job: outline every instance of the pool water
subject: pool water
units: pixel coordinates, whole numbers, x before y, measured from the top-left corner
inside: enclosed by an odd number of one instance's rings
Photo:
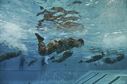
[[[72,84],[81,76],[89,71],[94,70],[126,70],[126,64],[127,60],[126,56],[127,44],[126,46],[127,40],[127,13],[127,0],[0,0],[0,55],[9,52],[18,50],[17,48],[23,51],[23,54],[18,57],[8,60],[0,62],[0,84],[57,84]],[[38,50],[38,45],[37,40],[34,33],[38,33],[45,38],[45,43],[48,44],[51,40],[71,37],[76,38],[81,38],[85,40],[85,45],[80,48],[76,48],[72,49],[74,55],[61,63],[53,63],[49,60],[49,64],[43,65],[42,62],[42,56],[39,55]],[[40,7],[41,6],[48,10],[53,7],[61,7],[67,10],[74,10],[79,12],[80,19],[77,21],[85,27],[81,28],[76,28],[71,30],[66,28],[64,29],[58,29],[55,24],[51,21],[45,21],[44,23],[43,30],[36,28],[39,20],[42,19],[42,16],[36,16],[37,13],[41,12]],[[106,53],[111,53],[106,55],[109,57],[116,57],[115,51],[121,52],[125,54],[125,58],[123,60],[113,64],[108,64],[104,63],[102,59],[98,61],[91,63],[78,63],[82,58],[95,55],[99,49],[104,51]],[[29,66],[26,64],[34,58],[38,60],[33,65]],[[71,3],[75,1],[81,1],[81,3],[73,4]],[[98,50],[93,52],[92,49]]]

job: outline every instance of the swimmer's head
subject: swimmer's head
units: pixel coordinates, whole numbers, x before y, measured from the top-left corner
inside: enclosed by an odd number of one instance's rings
[[[75,40],[73,43],[74,46],[76,47],[80,47],[84,45],[84,40],[82,39],[77,39],[79,40]]]
[[[77,42],[77,46],[75,47],[80,47],[84,45],[84,40],[82,39],[78,39]]]

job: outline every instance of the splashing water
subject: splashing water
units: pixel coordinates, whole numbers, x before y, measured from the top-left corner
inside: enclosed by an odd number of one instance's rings
[[[2,28],[1,26],[0,31],[1,32],[0,35],[0,43],[2,44],[3,43],[8,46],[11,47],[20,49],[26,51],[27,50],[26,46],[20,41],[26,37],[24,34],[24,30],[18,25],[10,22],[5,22],[1,23]]]
[[[106,48],[116,48],[127,47],[126,45],[127,41],[127,39],[126,35],[125,35],[121,32],[113,32],[115,33],[110,33],[105,35],[103,39],[103,46]]]

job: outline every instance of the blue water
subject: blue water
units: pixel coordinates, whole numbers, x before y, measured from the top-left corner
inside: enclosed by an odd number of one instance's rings
[[[5,61],[0,63],[0,84],[36,84],[73,84],[79,77],[87,72],[87,71],[92,70],[98,70],[123,69],[127,70],[126,65],[127,60],[125,56],[125,59],[117,63],[111,65],[109,64],[105,64],[100,61],[95,64],[95,63],[85,63],[79,64],[78,62],[82,57],[94,55],[89,50],[91,47],[103,49],[104,51],[113,49],[116,50],[124,52],[126,57],[127,44],[126,46],[127,40],[127,15],[127,4],[126,0],[79,0],[83,2],[81,3],[83,4],[77,4],[69,6],[67,5],[70,3],[76,0],[0,0],[0,54],[7,53],[5,52],[15,51],[17,47],[23,51],[23,55],[16,58]],[[47,43],[51,40],[55,39],[59,39],[65,37],[83,38],[85,40],[85,44],[83,47],[74,49],[73,50],[74,53],[73,56],[62,63],[51,63],[50,61],[48,65],[42,65],[41,62],[42,57],[38,54],[37,47],[37,41],[34,33],[39,32],[45,39],[46,44]],[[71,31],[66,29],[64,30],[60,30],[56,29],[52,22],[46,22],[45,25],[45,31],[38,30],[36,29],[37,23],[41,18],[41,16],[37,17],[36,14],[41,11],[40,10],[39,6],[43,6],[44,8],[49,9],[54,6],[59,6],[64,8],[68,10],[75,10],[79,12],[81,17],[82,18],[78,21],[84,25],[84,29],[75,29]],[[26,62],[30,62],[29,61],[34,58],[39,59],[36,63],[29,67]],[[21,64],[22,56],[27,61]]]

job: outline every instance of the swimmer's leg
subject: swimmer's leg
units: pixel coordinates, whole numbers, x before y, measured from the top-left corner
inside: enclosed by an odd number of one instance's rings
[[[44,62],[45,64],[49,64],[48,61],[50,58],[49,56],[45,56],[44,58]]]
[[[36,39],[37,37],[38,42],[40,42],[44,41],[44,38],[37,33],[35,33]]]
[[[58,54],[55,52],[49,56],[50,58],[50,60],[54,60],[55,58]]]
[[[44,57],[42,61],[44,65],[45,64],[49,64],[48,61],[49,60],[54,60],[56,55],[58,54],[54,53],[50,55]]]

